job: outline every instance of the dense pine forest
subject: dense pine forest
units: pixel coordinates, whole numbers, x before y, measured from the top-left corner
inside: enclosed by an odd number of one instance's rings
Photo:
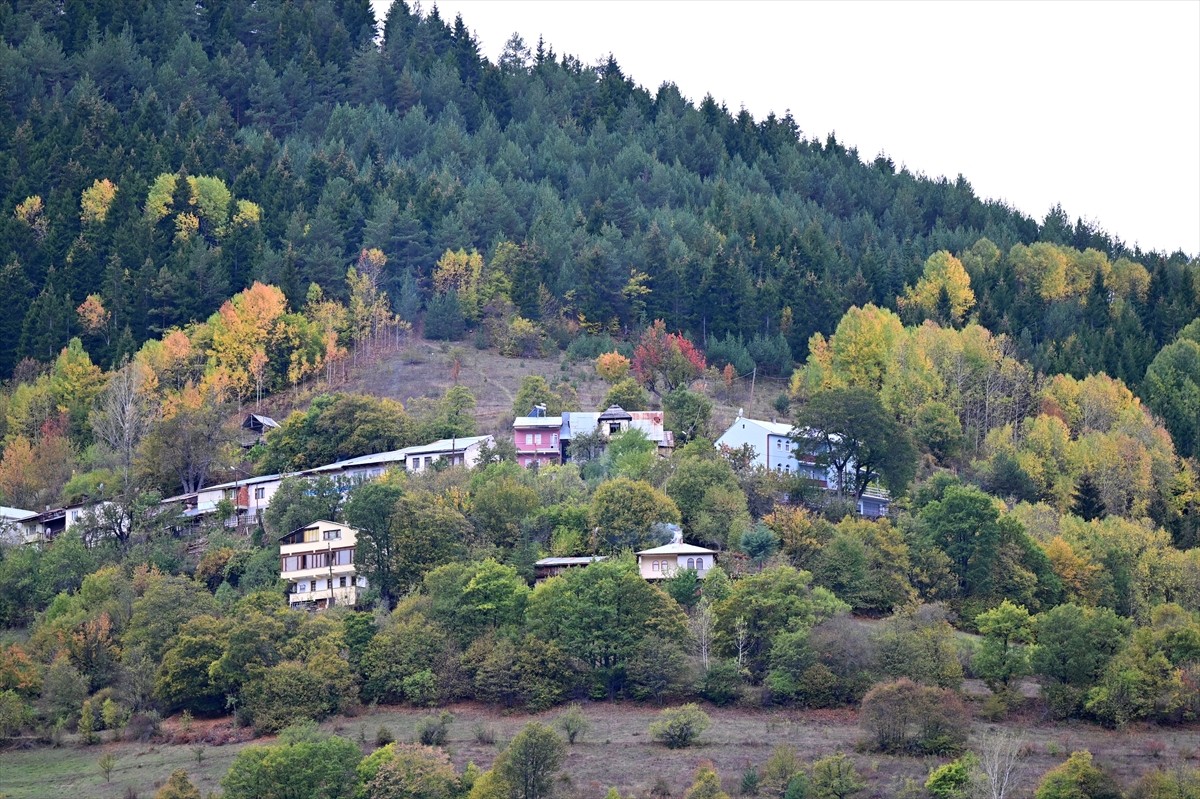
[[[552,780],[596,703],[702,702],[709,711],[856,708],[862,751],[898,764],[904,785],[847,750],[808,760],[787,745],[743,768],[741,793],[783,797],[988,796],[1183,798],[1200,789],[1195,769],[1113,771],[1099,757],[1020,744],[1020,729],[1053,724],[1192,732],[1200,711],[1200,254],[1143,252],[1055,207],[1042,217],[977,197],[966,178],[928,178],[804,130],[803,109],[761,119],[624,75],[616,54],[595,65],[514,34],[493,65],[463,21],[396,0],[378,25],[367,0],[16,2],[0,4],[0,288],[11,309],[0,317],[0,505],[39,510],[72,502],[88,509],[70,533],[36,547],[0,542],[0,742],[29,747],[167,740],[163,722],[189,739],[192,720],[229,716],[230,739],[282,732],[269,746],[250,746],[206,785],[238,798],[333,784],[322,796],[537,797],[594,793]],[[498,434],[480,464],[354,484],[287,478],[261,520],[186,519],[162,499],[223,480],[280,472],[476,432]],[[310,725],[380,705],[433,707],[466,700],[517,713],[583,702],[517,734],[486,771],[450,766],[446,715],[424,718],[413,745],[379,732],[376,749]],[[661,410],[677,447],[668,458],[638,434],[572,444],[573,463],[526,470],[516,465],[509,422],[540,402],[551,415],[581,408],[581,379],[627,410]],[[354,526],[370,601],[317,614],[288,609],[277,540],[319,518]],[[718,407],[737,408],[748,380],[846,476],[836,492],[753,466],[753,452],[716,449]],[[481,430],[459,373],[471,347],[500,361],[552,360],[562,379],[526,374],[500,427]],[[346,377],[438,341],[454,385],[411,402],[348,392]],[[703,581],[690,570],[653,585],[640,577],[631,552],[662,542],[666,524],[720,557]],[[709,718],[691,704],[666,710],[649,734],[671,750],[692,745]],[[296,410],[254,447],[239,447],[237,421],[274,395]],[[539,556],[610,556],[533,586]],[[701,766],[686,797],[723,797],[737,775]],[[860,519],[853,504],[869,487],[892,492],[887,518]],[[622,774],[608,780],[633,796],[670,796],[678,787]],[[997,789],[1003,758],[1057,760]],[[158,796],[200,796],[184,774],[174,774]],[[980,738],[983,720],[1009,731]]]

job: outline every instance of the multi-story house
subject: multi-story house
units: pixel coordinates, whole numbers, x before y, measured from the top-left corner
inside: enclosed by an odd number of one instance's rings
[[[336,605],[355,606],[367,587],[367,578],[357,574],[354,563],[357,531],[347,526],[321,520],[288,533],[280,538],[281,579],[288,581],[288,599],[290,607],[317,609]]]
[[[518,417],[513,422],[514,442],[516,447],[518,463],[524,467],[557,464],[562,462],[563,450],[560,441],[560,435],[563,425],[563,416],[546,416],[544,406],[533,408],[533,415]]]
[[[519,463],[523,466],[557,464],[569,461],[568,447],[573,439],[598,432],[604,440],[630,429],[639,429],[658,447],[660,453],[669,453],[674,444],[672,432],[664,428],[662,411],[626,411],[618,406],[612,406],[602,412],[564,412],[559,416],[546,416],[542,406],[536,406],[530,416],[518,417],[514,420],[513,428]]]
[[[818,453],[806,449],[795,436],[797,430],[790,424],[752,419],[740,415],[715,442],[718,448],[726,447],[735,451],[748,444],[753,450],[752,465],[782,474],[797,475],[812,482],[816,486],[827,491],[837,491],[837,476],[834,468],[821,463]],[[857,510],[860,515],[874,517],[886,515],[890,499],[888,492],[872,484],[857,501]]]

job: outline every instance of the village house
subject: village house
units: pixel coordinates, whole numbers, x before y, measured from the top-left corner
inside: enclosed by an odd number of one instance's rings
[[[611,406],[603,412],[564,412],[558,416],[546,416],[544,406],[535,406],[529,416],[517,417],[513,422],[514,440],[518,455],[518,463],[524,467],[565,463],[571,460],[568,449],[572,440],[599,432],[603,441],[630,429],[640,430],[657,446],[660,454],[668,454],[674,445],[673,432],[664,429],[662,411],[626,411],[618,406]]]
[[[280,538],[281,578],[288,583],[287,591],[290,608],[322,609],[338,605],[355,606],[367,587],[366,577],[357,575],[354,563],[357,531],[345,525],[321,520],[288,533]]]
[[[535,406],[529,416],[518,417],[513,421],[514,441],[517,452],[518,465],[525,467],[558,464],[563,462],[564,449],[560,442],[560,435],[563,425],[563,416],[546,416],[545,406]]]
[[[737,450],[748,444],[754,453],[750,465],[783,474],[796,475],[809,481],[825,491],[837,491],[837,476],[833,467],[819,463],[818,454],[805,449],[795,437],[796,429],[790,424],[748,418],[740,414],[715,443],[716,447]],[[857,512],[862,516],[877,517],[886,515],[890,501],[888,491],[870,485],[857,502]]]
[[[377,479],[390,469],[400,468],[413,473],[420,472],[441,460],[448,464],[470,468],[477,464],[484,446],[494,444],[494,436],[484,435],[440,440],[427,444],[351,458],[300,471],[251,477],[205,487],[200,491],[169,498],[163,503],[181,503],[185,518],[197,518],[213,514],[224,499],[232,504],[233,514],[226,521],[227,526],[234,527],[249,523],[261,523],[262,516],[283,480],[288,477],[315,477],[326,476],[336,480],[347,489],[361,482]]]
[[[685,570],[694,570],[699,578],[704,578],[715,565],[717,552],[711,549],[683,543],[681,533],[677,531],[672,543],[640,551],[636,555],[640,575],[647,580],[658,580],[670,578]]]
[[[571,569],[584,567],[593,563],[605,560],[606,556],[600,555],[590,556],[562,557],[546,557],[535,562],[535,581],[540,582],[551,577],[559,575]]]
[[[262,442],[266,434],[271,430],[278,429],[280,425],[272,417],[251,413],[244,418],[240,427],[239,442],[242,447],[248,449]]]

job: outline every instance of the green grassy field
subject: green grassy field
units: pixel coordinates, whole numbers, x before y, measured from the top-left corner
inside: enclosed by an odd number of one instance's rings
[[[808,761],[840,751],[852,752],[861,735],[853,711],[785,711],[708,709],[714,723],[694,748],[672,751],[652,743],[646,731],[658,708],[635,705],[596,704],[584,706],[592,728],[568,753],[559,794],[580,799],[600,799],[611,785],[625,796],[645,796],[660,777],[677,797],[682,794],[699,762],[713,761],[728,791],[735,796],[745,769],[765,763],[775,745],[790,744]],[[87,748],[71,742],[59,748],[44,747],[0,752],[0,795],[15,799],[121,799],[135,795],[149,799],[174,769],[184,768],[203,793],[218,791],[221,778],[244,743],[205,746],[199,763],[195,751],[200,742],[156,743],[111,742]],[[1020,730],[1027,751],[1020,783],[1026,793],[1043,773],[1078,749],[1088,749],[1128,786],[1143,772],[1159,767],[1200,765],[1200,728],[1169,729],[1141,728],[1110,732],[1090,725],[1038,724]],[[551,723],[562,709],[535,716],[499,713],[481,705],[465,704],[449,708],[454,715],[447,747],[458,770],[471,761],[486,769],[502,746],[531,719]],[[860,798],[895,796],[908,780],[924,781],[930,769],[946,759],[853,754],[856,766],[871,786]],[[389,707],[328,721],[325,728],[371,748],[380,727],[385,725],[399,741],[413,740],[418,721],[430,711]],[[106,752],[118,758],[109,782],[105,781],[97,763]],[[180,741],[186,737],[173,719],[164,724],[164,736]],[[203,738],[214,725],[197,722],[189,737]],[[979,724],[975,733],[982,734],[988,726]],[[218,734],[228,722],[216,722]],[[490,736],[496,743],[480,742]]]

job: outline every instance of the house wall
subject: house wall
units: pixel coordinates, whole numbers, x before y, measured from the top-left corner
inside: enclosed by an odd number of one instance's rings
[[[317,540],[280,546],[281,579],[288,581],[288,599],[291,606],[301,606],[312,602],[325,608],[332,597],[334,604],[354,605],[357,601],[359,594],[367,585],[366,579],[357,574],[354,559],[356,537],[354,529],[340,525],[317,524],[318,531]],[[337,531],[338,538],[325,538],[327,531]]]
[[[706,574],[715,565],[715,556],[710,554],[701,555],[674,555],[638,556],[639,573],[645,579],[649,580],[664,579],[674,576],[677,572],[688,568],[689,558],[699,577],[703,578]]]
[[[514,443],[516,447],[518,464],[526,468],[536,462],[543,465],[556,464],[561,460],[559,439],[561,422],[557,422],[551,425],[547,425],[514,427]]]

